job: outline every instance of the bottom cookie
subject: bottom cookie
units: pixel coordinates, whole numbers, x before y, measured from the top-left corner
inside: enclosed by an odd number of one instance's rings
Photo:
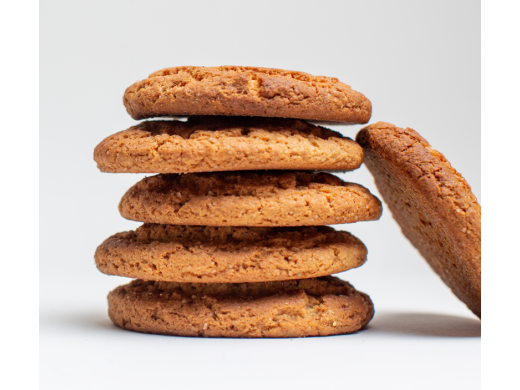
[[[374,312],[373,304],[368,295],[357,291],[350,284],[335,277],[327,276],[318,278],[272,282],[246,283],[214,283],[208,284],[192,283],[159,282],[136,280],[117,288],[108,294],[109,316],[116,325],[124,329],[147,333],[188,336],[223,337],[294,337],[334,335],[354,332],[366,326],[373,316]]]

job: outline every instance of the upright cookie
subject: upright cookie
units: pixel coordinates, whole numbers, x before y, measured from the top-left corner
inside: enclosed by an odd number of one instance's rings
[[[357,291],[348,283],[330,276],[321,278],[279,282],[232,284],[203,284],[156,282],[137,280],[117,288],[108,294],[109,314],[112,321],[121,328],[146,333],[188,336],[223,337],[293,337],[334,335],[354,332],[364,327],[373,317],[374,311],[371,299],[365,294]]]
[[[108,137],[95,148],[94,158],[102,172],[159,173],[179,173],[248,170],[263,169],[267,170],[288,169],[346,171],[356,169],[361,165],[363,158],[363,150],[356,142],[336,132],[298,120],[237,117],[213,117],[190,117],[187,122],[175,121],[154,121],[144,122]]]
[[[381,202],[365,188],[359,185],[345,182],[333,175],[325,173],[312,173],[301,171],[290,171],[284,172],[270,171],[263,173],[251,172],[215,173],[199,173],[180,175],[158,175],[145,178],[129,189],[120,202],[119,209],[122,216],[128,219],[145,222],[165,224],[215,226],[305,226],[349,223],[379,219],[382,211]]]
[[[128,113],[135,119],[167,116],[215,115],[238,116],[252,116],[292,118],[320,121],[350,123],[367,123],[371,115],[371,103],[365,96],[335,78],[316,76],[301,72],[266,68],[231,66],[207,67],[184,66],[165,69],[152,73],[149,77],[130,86],[125,92],[123,100]]]
[[[403,129],[387,123],[378,122],[363,129],[359,132],[356,139],[365,148],[365,163],[373,175],[379,191],[405,235],[419,251],[435,271],[451,289],[477,316],[481,317],[481,208],[466,181],[450,164],[443,155],[431,147],[429,143],[415,131],[411,129]]]
[[[96,249],[95,258],[98,269],[103,273],[148,280],[176,282],[213,283],[235,283],[275,281],[318,277],[337,273],[361,266],[366,260],[367,251],[363,243],[349,233],[326,227],[269,228],[227,227],[207,227],[176,225],[144,224],[134,231],[119,233],[107,239]]]

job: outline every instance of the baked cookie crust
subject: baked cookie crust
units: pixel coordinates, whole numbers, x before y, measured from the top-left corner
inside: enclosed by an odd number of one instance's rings
[[[414,130],[400,128],[387,123],[379,122],[363,129],[359,132],[356,139],[365,149],[365,164],[373,175],[378,189],[404,234],[420,252],[434,270],[451,289],[457,297],[467,305],[477,316],[481,317],[481,208],[466,181],[451,165],[441,153],[432,148],[430,144]]]
[[[382,212],[381,202],[365,188],[356,184],[344,182],[336,176],[326,173],[312,173],[301,171],[291,171],[279,172],[275,171],[261,172],[252,171],[248,172],[216,173],[199,173],[180,175],[158,175],[145,178],[129,189],[119,204],[120,213],[124,218],[143,222],[163,224],[208,226],[315,226],[377,220]]]
[[[147,280],[192,283],[235,283],[275,281],[318,277],[337,273],[361,266],[366,261],[367,249],[360,240],[345,231],[336,231],[330,227],[264,228],[232,227],[201,227],[197,226],[144,224],[134,231],[118,233],[105,240],[96,250],[95,257],[97,267],[103,273]]]
[[[230,66],[208,67],[183,66],[164,69],[153,73],[149,77],[130,86],[124,93],[123,102],[129,114],[135,119],[168,116],[214,115],[295,118],[316,121],[351,123],[367,123],[371,116],[371,103],[365,96],[335,78],[311,75],[306,73],[286,70],[254,67]]]
[[[329,277],[279,282],[232,284],[202,284],[157,282],[137,280],[117,288],[108,294],[109,315],[114,324],[124,329],[147,333],[186,336],[259,338],[264,336],[273,338],[335,335],[355,332],[367,325],[374,313],[373,304],[367,295],[357,291],[348,283],[336,278]]]
[[[357,169],[363,161],[363,149],[355,142],[337,132],[299,120],[237,117],[190,117],[187,122],[177,121],[147,121],[107,137],[95,148],[94,157],[99,169],[104,172],[117,173],[184,173],[222,171],[300,169],[311,170],[347,171]]]

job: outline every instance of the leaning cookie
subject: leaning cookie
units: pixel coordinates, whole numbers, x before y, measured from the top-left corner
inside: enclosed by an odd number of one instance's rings
[[[451,289],[477,316],[481,317],[481,208],[466,181],[450,164],[443,155],[431,147],[429,143],[414,130],[399,128],[390,124],[380,122],[362,129],[357,136],[357,141],[365,148],[365,163],[373,175],[379,191],[405,235],[419,251],[435,271]]]
[[[143,222],[182,225],[223,226],[307,226],[349,223],[379,219],[382,212],[381,202],[365,188],[356,184],[344,182],[336,176],[325,173],[312,173],[301,171],[289,171],[285,172],[269,171],[264,173],[252,172],[175,174],[154,176],[143,179],[127,191],[119,205],[120,214],[125,218]]]
[[[268,170],[283,169],[322,170],[347,171],[357,169],[363,161],[363,150],[356,142],[336,132],[298,120],[263,118],[229,117],[190,117],[187,122],[175,121],[151,121],[142,123],[108,137],[95,148],[94,158],[102,172],[143,173],[180,173],[263,169]]]
[[[365,96],[335,78],[316,76],[301,72],[266,68],[231,66],[207,67],[185,66],[165,69],[152,73],[148,78],[138,82],[126,89],[123,100],[128,113],[135,119],[168,116],[214,115],[275,117],[346,123],[367,123],[371,115],[371,103]]]
[[[231,284],[204,284],[157,282],[137,280],[117,288],[108,294],[109,316],[116,325],[124,329],[147,333],[187,336],[261,338],[320,336],[343,334],[355,332],[367,325],[374,313],[372,302],[366,294],[357,291],[348,283],[333,277],[328,277],[280,282]]]
[[[98,269],[103,273],[141,279],[172,282],[217,283],[243,283],[311,278],[337,273],[361,266],[366,260],[367,251],[363,243],[349,233],[326,227],[269,228],[227,227],[203,227],[193,226],[145,224],[134,231],[119,233],[107,239],[96,249],[95,258]]]

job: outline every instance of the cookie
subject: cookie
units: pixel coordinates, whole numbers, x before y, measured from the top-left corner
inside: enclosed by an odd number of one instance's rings
[[[128,190],[119,204],[120,213],[124,218],[144,222],[165,224],[215,226],[305,226],[349,223],[379,219],[382,211],[381,202],[365,188],[359,185],[345,182],[333,175],[325,173],[311,173],[303,171],[269,171],[260,173],[255,171],[225,173],[197,173],[181,175],[171,174],[167,175],[163,174],[145,178]]]
[[[405,235],[419,251],[435,271],[451,289],[477,316],[481,317],[481,208],[466,181],[450,164],[442,154],[431,147],[429,143],[415,131],[411,129],[403,129],[387,123],[378,122],[363,129],[357,134],[357,141],[365,148],[365,163],[373,175],[379,191]]]
[[[206,227],[175,225],[144,224],[135,230],[116,234],[106,240],[96,249],[95,258],[98,269],[103,273],[148,280],[189,283],[235,283],[277,281],[318,277],[341,272],[361,266],[366,260],[367,250],[361,241],[344,231],[337,231],[329,227],[302,227],[290,228]]]
[[[108,294],[109,314],[112,321],[121,328],[140,332],[184,336],[227,337],[294,337],[335,335],[355,332],[368,324],[374,313],[372,302],[366,294],[357,291],[348,283],[336,278],[328,277],[279,282],[233,284],[210,283],[206,284],[159,282],[137,280],[117,288]]]
[[[317,121],[352,123],[367,123],[371,116],[371,103],[365,96],[335,78],[316,76],[301,72],[276,69],[234,66],[204,67],[184,66],[165,69],[153,73],[147,78],[132,85],[125,91],[123,101],[128,113],[135,119],[166,116],[216,115],[237,116],[252,116],[293,118]]]
[[[187,122],[175,121],[151,121],[142,123],[108,137],[95,148],[94,158],[102,172],[159,173],[178,173],[264,169],[269,170],[288,169],[345,171],[357,169],[363,161],[363,150],[356,142],[336,132],[298,120],[237,117],[190,117]]]

